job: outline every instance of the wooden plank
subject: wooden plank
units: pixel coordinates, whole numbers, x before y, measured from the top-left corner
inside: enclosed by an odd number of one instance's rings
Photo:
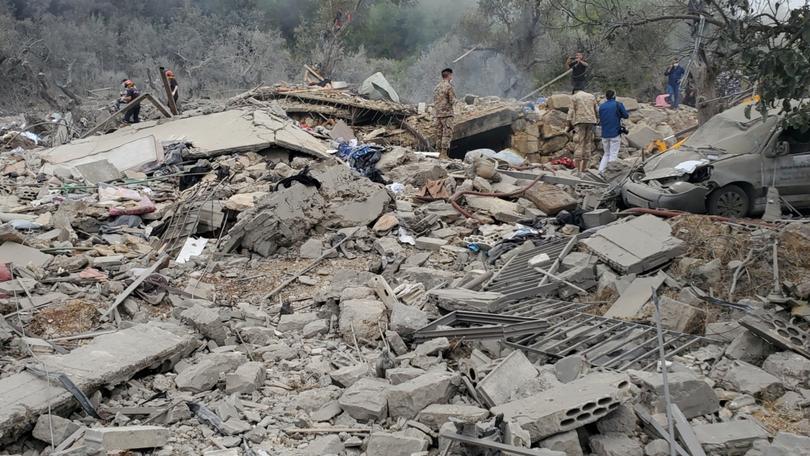
[[[107,117],[101,122],[86,132],[81,138],[85,138],[96,133],[108,122],[114,118],[120,115],[125,114],[135,107],[139,103],[144,99],[145,99],[148,94],[145,93],[140,95],[133,100],[123,108]]]
[[[168,78],[165,73],[166,73],[165,68],[161,66],[159,69],[160,74],[167,97],[168,106],[170,110],[173,115],[177,115],[178,111],[175,103],[174,98]]]
[[[688,452],[693,456],[707,456],[703,449],[686,417],[675,403],[672,406],[672,414],[675,427],[675,431]]]
[[[153,104],[165,117],[169,118],[173,117],[168,107],[165,106],[165,105],[150,94],[145,94],[145,99]]]

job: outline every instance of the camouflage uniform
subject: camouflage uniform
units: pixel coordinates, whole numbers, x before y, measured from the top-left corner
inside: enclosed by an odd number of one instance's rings
[[[448,81],[443,79],[434,89],[434,98],[435,124],[437,139],[437,145],[441,158],[446,158],[452,138],[454,125],[454,113],[453,108],[456,98],[452,84]]]
[[[594,127],[598,122],[598,108],[596,100],[592,94],[582,91],[578,91],[572,96],[568,114],[568,122],[574,129],[574,135],[573,140],[575,145],[574,158],[580,160],[589,161],[594,147]]]

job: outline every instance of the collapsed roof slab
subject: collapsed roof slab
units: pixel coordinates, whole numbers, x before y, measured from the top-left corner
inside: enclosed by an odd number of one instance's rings
[[[223,112],[180,119],[145,122],[125,127],[106,135],[89,137],[47,150],[41,155],[46,164],[42,171],[49,173],[56,164],[70,168],[78,164],[107,159],[122,171],[140,166],[115,159],[125,149],[127,154],[138,153],[131,149],[139,144],[145,144],[152,138],[152,144],[176,141],[190,141],[196,149],[193,156],[198,158],[242,152],[255,152],[275,146],[322,158],[328,158],[326,145],[295,125],[291,120],[276,116],[261,110],[231,110]],[[143,150],[150,153],[144,155],[154,155],[149,147]]]
[[[68,376],[79,389],[88,395],[105,385],[114,385],[126,381],[138,372],[146,369],[170,366],[195,348],[194,338],[187,330],[176,325],[151,323],[138,325],[113,333],[100,336],[88,344],[65,355],[40,355],[32,365],[52,373],[62,373]],[[26,370],[0,379],[0,446],[19,437],[21,433],[31,429],[39,416],[50,411],[59,415],[79,405],[71,394],[56,382],[43,379]]]
[[[494,109],[479,112],[475,112],[472,117],[462,116],[459,122],[455,125],[453,135],[453,140],[457,140],[488,132],[502,127],[511,126],[513,122],[517,119],[518,113],[512,108],[505,106],[500,106]]]

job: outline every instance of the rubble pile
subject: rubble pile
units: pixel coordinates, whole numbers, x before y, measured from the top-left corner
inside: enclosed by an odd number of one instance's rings
[[[810,379],[808,231],[805,221],[734,220],[640,209],[614,212],[606,201],[612,183],[588,173],[575,175],[560,165],[522,166],[480,150],[468,150],[463,160],[436,160],[430,154],[367,137],[376,120],[365,119],[359,128],[347,126],[360,115],[373,117],[383,111],[417,142],[421,113],[430,111],[327,89],[295,91],[275,86],[244,93],[213,112],[133,126],[48,149],[7,147],[0,156],[0,444],[7,455],[404,455],[530,454],[546,456],[655,456],[676,455],[805,455],[810,444]],[[565,97],[554,95],[542,108],[520,109],[516,118],[505,114],[515,103],[471,97],[465,111],[482,107],[514,140],[531,128],[550,129],[564,111]],[[660,117],[627,101],[636,128],[688,127],[690,112]],[[568,146],[565,131],[552,152],[516,148],[518,157],[557,156]],[[310,125],[304,120],[314,111],[330,121]],[[378,82],[370,93],[386,97]]]

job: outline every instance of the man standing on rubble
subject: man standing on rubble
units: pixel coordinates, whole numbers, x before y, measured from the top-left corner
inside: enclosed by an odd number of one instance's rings
[[[669,101],[672,108],[677,110],[679,108],[680,100],[680,84],[685,72],[685,69],[679,65],[677,59],[673,59],[672,65],[665,70],[665,76],[667,76],[667,92],[669,95]]]
[[[620,149],[622,127],[621,120],[629,118],[629,114],[623,104],[615,99],[615,92],[612,90],[606,90],[606,101],[599,106],[599,121],[602,133],[602,138],[603,156],[599,165],[599,173],[602,174],[605,170],[609,162],[616,160]]]
[[[590,160],[594,142],[594,128],[598,121],[598,115],[596,98],[592,94],[588,93],[583,90],[577,90],[572,97],[568,113],[569,128],[574,130],[573,141],[575,146],[574,155],[574,161],[576,168],[580,173],[584,172],[587,167]]]
[[[124,81],[124,86],[126,91],[120,101],[122,104],[127,105],[140,96],[140,94],[133,81],[129,80]],[[124,122],[129,123],[140,123],[139,113],[140,115],[140,102],[139,102],[131,108],[125,115]]]
[[[174,74],[172,70],[166,70],[165,75],[169,83],[172,96],[174,101],[176,107],[178,102],[179,96],[179,86]]]
[[[442,79],[434,89],[434,99],[435,121],[437,144],[440,159],[449,159],[448,153],[453,134],[454,122],[454,106],[456,98],[452,83],[453,77],[453,71],[449,67],[441,71]]]
[[[577,91],[586,89],[587,79],[587,73],[589,69],[589,64],[585,59],[584,52],[576,52],[574,57],[568,57],[565,65],[567,70],[571,70],[572,94],[575,94]]]

